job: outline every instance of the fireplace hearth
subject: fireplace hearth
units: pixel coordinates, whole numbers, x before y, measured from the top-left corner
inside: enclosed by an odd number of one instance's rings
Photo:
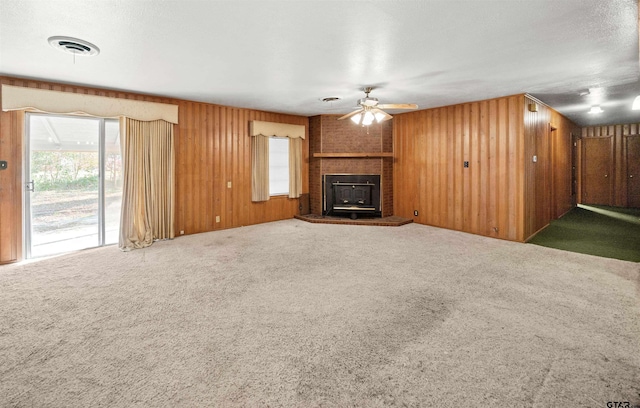
[[[323,177],[323,192],[324,198],[323,211],[323,215],[349,215],[352,219],[356,219],[360,215],[381,216],[380,199],[380,175],[358,175],[328,174]]]

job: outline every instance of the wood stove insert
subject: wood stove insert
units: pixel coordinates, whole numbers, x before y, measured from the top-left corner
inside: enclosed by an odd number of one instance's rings
[[[366,214],[372,216],[381,216],[380,197],[380,175],[344,175],[331,174],[323,176],[323,190],[324,194],[323,215],[349,214],[352,219],[356,219],[359,215]]]

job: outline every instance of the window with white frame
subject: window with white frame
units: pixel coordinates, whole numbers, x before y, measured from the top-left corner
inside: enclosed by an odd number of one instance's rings
[[[269,196],[282,195],[289,195],[289,139],[285,137],[271,137],[269,140]]]

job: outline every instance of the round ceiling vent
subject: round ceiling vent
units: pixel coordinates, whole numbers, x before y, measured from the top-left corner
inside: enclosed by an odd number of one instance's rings
[[[68,53],[76,55],[93,56],[99,54],[100,51],[98,47],[86,41],[72,37],[58,36],[53,36],[48,39],[49,44],[53,47]]]

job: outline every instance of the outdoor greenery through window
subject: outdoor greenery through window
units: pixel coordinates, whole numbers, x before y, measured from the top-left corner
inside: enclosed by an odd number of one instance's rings
[[[98,187],[99,183],[99,156],[97,152],[87,152],[83,153],[75,152],[43,151],[35,151],[32,156],[33,177],[40,190],[51,191],[61,187],[78,190],[84,190]],[[106,154],[105,173],[105,180],[107,189],[120,188],[119,184],[121,180],[121,156],[119,152],[115,153]]]
[[[271,196],[278,195],[289,195],[289,138],[283,138],[271,137],[269,140],[269,192]]]

